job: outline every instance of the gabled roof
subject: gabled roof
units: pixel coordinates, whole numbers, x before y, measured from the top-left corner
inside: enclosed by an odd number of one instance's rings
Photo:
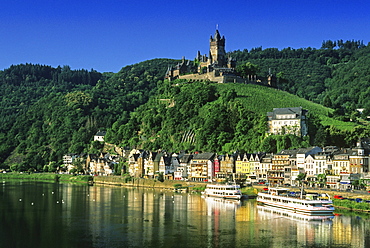
[[[164,152],[159,152],[155,155],[155,159],[154,157],[153,161],[158,162],[160,161],[164,154],[162,153]]]
[[[189,162],[193,157],[193,155],[191,154],[185,154],[179,158],[180,163],[189,163]]]
[[[258,153],[256,154],[255,155],[255,161],[261,161],[262,159],[266,154],[267,153]]]
[[[148,157],[149,157],[149,152],[148,152],[144,150],[142,151],[141,152],[139,157],[141,158],[145,158],[144,159]]]
[[[318,153],[310,155],[316,159],[319,159],[319,157],[323,157],[320,159],[330,159],[330,158],[332,155],[328,153],[322,152],[320,152]]]
[[[295,158],[297,154],[297,150],[295,149],[293,150],[283,150],[276,154],[277,155],[289,155],[290,158]]]
[[[216,153],[214,153],[204,152],[206,153],[194,154],[193,159],[211,160],[214,158],[215,154]]]
[[[277,115],[289,115],[294,114],[295,116],[294,120],[295,119],[298,119],[302,117],[300,116],[306,115],[304,114],[308,111],[302,109],[302,107],[291,107],[289,108],[275,108],[274,107],[273,112],[267,112],[267,115],[270,120],[273,119],[277,119]]]
[[[305,154],[306,156],[310,154],[315,154],[319,152],[322,152],[322,149],[321,148],[316,146],[316,147],[301,148],[295,149],[297,150],[297,154]]]
[[[335,152],[339,150],[336,146],[327,146],[323,148],[323,152],[327,153],[331,153]]]
[[[106,131],[100,131],[100,130],[94,135],[97,136],[105,136],[106,135]]]
[[[163,158],[165,164],[167,165],[171,164],[172,156],[173,155],[166,153],[168,152],[163,151],[159,151],[161,152],[158,152],[153,161],[158,162]]]

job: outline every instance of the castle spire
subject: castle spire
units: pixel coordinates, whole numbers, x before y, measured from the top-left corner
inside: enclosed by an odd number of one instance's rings
[[[218,30],[219,29],[216,29],[214,37],[215,40],[220,40],[221,38],[221,36]]]

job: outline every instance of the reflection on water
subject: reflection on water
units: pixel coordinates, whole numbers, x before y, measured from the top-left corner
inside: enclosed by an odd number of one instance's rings
[[[291,212],[277,208],[257,205],[258,219],[261,222],[268,223],[272,232],[271,235],[279,238],[274,240],[274,244],[273,247],[278,247],[287,243],[294,247],[294,245],[305,246],[327,246],[331,244],[331,240],[327,238],[332,232],[332,220],[335,216],[308,216]]]
[[[207,204],[207,209],[210,211],[214,210],[219,211],[225,212],[226,214],[229,213],[235,213],[237,208],[239,208],[241,205],[241,200],[233,200],[220,198],[212,197],[203,197],[202,195],[202,198],[204,198]]]
[[[310,222],[308,223],[315,224],[320,224],[324,223],[327,224],[331,224],[334,217],[335,216],[327,216],[305,215],[301,213],[292,211],[285,209],[274,207],[272,206],[258,205],[256,206],[258,211],[259,217],[268,219],[275,218],[286,218],[292,220],[299,221],[303,223]]]
[[[90,186],[80,185],[25,182],[8,183],[1,184],[0,193],[0,247],[308,247],[370,247],[369,238],[370,229],[368,219],[343,215],[327,220],[314,221],[296,217],[274,210],[257,207],[255,200],[237,201],[207,197],[203,198],[197,194],[177,193],[161,190],[135,188]]]

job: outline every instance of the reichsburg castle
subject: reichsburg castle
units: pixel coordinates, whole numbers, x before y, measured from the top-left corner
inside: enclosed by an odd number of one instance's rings
[[[169,67],[166,73],[165,78],[169,80],[179,79],[183,79],[191,81],[208,81],[222,83],[256,83],[259,81],[256,75],[250,75],[246,78],[243,78],[237,75],[235,70],[237,61],[230,56],[228,56],[225,50],[225,37],[220,35],[219,31],[216,29],[214,36],[211,35],[210,40],[210,47],[208,57],[206,54],[202,55],[199,50],[195,59],[195,63],[188,61],[183,57],[181,62],[173,67]],[[270,74],[267,78],[267,85],[275,86],[275,82],[274,77]]]

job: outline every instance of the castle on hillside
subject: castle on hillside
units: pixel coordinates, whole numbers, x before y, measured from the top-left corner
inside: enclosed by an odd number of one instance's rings
[[[173,67],[169,67],[164,78],[169,80],[180,79],[184,79],[198,81],[209,81],[221,83],[257,83],[261,80],[255,75],[250,75],[246,78],[243,78],[237,75],[235,71],[236,64],[236,60],[229,56],[227,54],[225,50],[225,37],[220,35],[219,31],[216,29],[214,36],[210,35],[210,48],[208,56],[206,54],[202,55],[199,50],[194,62],[186,61],[184,57],[180,63]],[[267,84],[271,86],[275,86],[274,77],[270,74],[267,78]]]

